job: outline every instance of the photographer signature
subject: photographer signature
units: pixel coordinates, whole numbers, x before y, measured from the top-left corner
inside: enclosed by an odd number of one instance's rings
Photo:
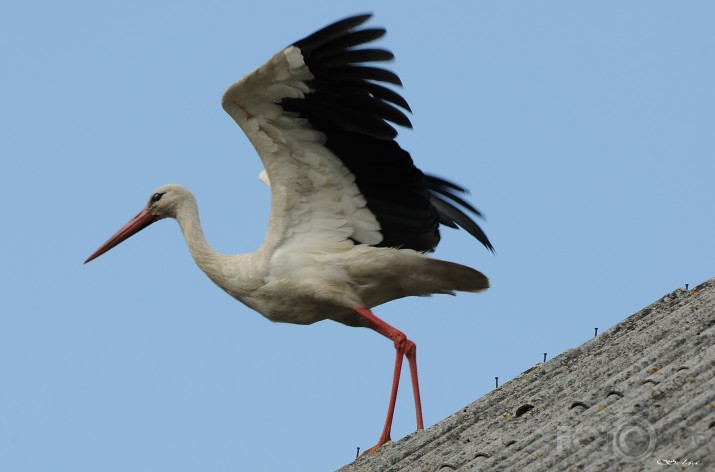
[[[698,465],[699,461],[682,460],[682,461],[677,460],[659,459],[656,463],[660,465],[678,465],[685,466]]]

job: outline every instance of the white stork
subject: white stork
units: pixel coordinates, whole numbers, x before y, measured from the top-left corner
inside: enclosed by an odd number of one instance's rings
[[[371,17],[370,13],[340,20],[280,51],[265,64],[228,88],[221,105],[243,130],[259,154],[265,168],[260,177],[271,189],[271,211],[268,231],[261,247],[255,253],[231,255],[218,254],[206,242],[200,224],[197,203],[189,189],[172,183],[154,190],[145,208],[85,261],[89,262],[156,221],[169,217],[177,220],[195,263],[210,279],[230,295],[274,322],[309,324],[328,319],[350,326],[370,328],[392,340],[397,351],[386,422],[375,449],[389,440],[403,356],[408,359],[416,409],[417,429],[423,429],[415,344],[402,333],[374,315],[369,309],[400,297],[482,291],[488,288],[488,279],[476,269],[426,256],[440,241],[438,226],[462,227],[493,252],[489,239],[464,210],[482,216],[460,196],[465,189],[444,180],[423,174],[394,139],[398,133],[388,122],[411,128],[410,120],[397,107],[410,111],[404,98],[377,82],[401,85],[399,78],[389,70],[361,64],[394,59],[388,50],[362,47],[385,34],[382,28],[356,29]]]

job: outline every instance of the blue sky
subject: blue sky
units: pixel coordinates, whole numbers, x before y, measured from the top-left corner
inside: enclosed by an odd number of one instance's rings
[[[285,46],[332,21],[358,12],[375,11],[371,24],[389,29],[382,44],[398,56],[390,67],[402,77],[415,131],[402,131],[399,140],[423,170],[455,180],[472,189],[472,199],[488,218],[483,226],[498,250],[494,257],[463,232],[445,230],[436,256],[477,267],[490,277],[493,287],[486,294],[404,300],[376,308],[376,314],[405,332],[417,343],[426,424],[432,425],[493,389],[495,375],[504,383],[541,360],[583,343],[671,290],[715,276],[715,92],[713,4],[705,1],[499,2],[472,1],[388,3],[375,1],[246,2],[14,2],[0,8],[0,141],[1,269],[0,276],[0,471],[332,470],[352,460],[357,446],[368,448],[378,439],[387,404],[393,358],[393,344],[373,332],[326,322],[306,327],[273,324],[217,289],[194,265],[174,221],[161,222],[88,265],[81,262],[142,207],[153,189],[167,182],[183,183],[197,194],[206,237],[219,252],[250,252],[260,246],[268,218],[269,192],[256,178],[261,164],[247,140],[219,104],[225,88]],[[413,408],[406,368],[392,435],[396,440],[414,430]]]

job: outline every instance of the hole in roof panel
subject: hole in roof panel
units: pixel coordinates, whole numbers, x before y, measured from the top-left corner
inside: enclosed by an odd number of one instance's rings
[[[525,413],[534,408],[534,405],[527,403],[518,408],[515,413],[515,416],[518,417],[522,416]]]

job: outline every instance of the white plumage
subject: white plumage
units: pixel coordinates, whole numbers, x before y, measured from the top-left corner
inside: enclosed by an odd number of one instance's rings
[[[302,99],[310,90],[306,83],[314,78],[304,63],[299,48],[291,46],[275,55],[266,64],[228,88],[223,97],[222,105],[246,134],[261,158],[272,192],[270,235],[263,244],[274,245],[269,250],[303,251],[310,248],[320,249],[322,244],[336,244],[349,238],[368,244],[378,244],[382,239],[379,222],[367,208],[367,202],[356,185],[355,178],[337,156],[324,146],[325,136],[314,130],[306,119],[287,114],[276,102],[288,98]]]
[[[418,386],[415,345],[402,334],[373,315],[368,309],[397,298],[468,291],[477,292],[488,288],[488,280],[480,272],[462,265],[431,258],[424,254],[438,245],[438,225],[461,226],[492,250],[490,242],[475,222],[460,208],[480,214],[460,196],[464,190],[450,182],[422,174],[393,139],[396,133],[388,121],[409,127],[409,120],[397,107],[410,110],[403,98],[378,82],[400,83],[396,75],[381,68],[365,66],[361,63],[389,60],[393,55],[385,50],[360,47],[385,33],[382,29],[357,29],[370,15],[361,15],[336,22],[277,53],[269,61],[228,88],[221,104],[252,142],[266,169],[258,176],[271,190],[271,215],[263,245],[253,254],[221,255],[209,247],[201,230],[197,202],[189,190],[174,183],[157,188],[144,209],[84,262],[94,259],[153,222],[167,217],[177,219],[195,263],[223,290],[272,321],[305,324],[330,319],[352,326],[369,327],[393,340],[397,349],[392,391],[386,423],[377,446],[388,440],[403,355],[409,360],[419,429],[423,428]]]

